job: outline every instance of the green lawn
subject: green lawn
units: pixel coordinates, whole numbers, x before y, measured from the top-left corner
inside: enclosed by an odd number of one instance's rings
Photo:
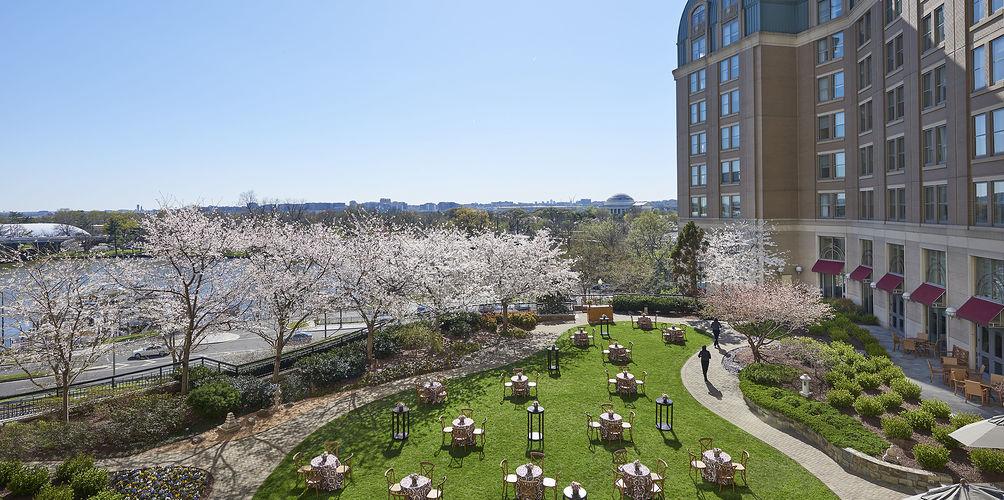
[[[588,441],[585,431],[585,414],[599,415],[599,405],[610,401],[624,418],[633,409],[637,415],[633,443],[626,442],[630,460],[638,459],[653,468],[660,457],[670,464],[666,484],[666,498],[719,497],[718,488],[689,479],[687,450],[697,450],[700,437],[714,437],[715,444],[738,458],[742,449],[750,451],[750,487],[737,486],[735,495],[726,489],[723,498],[837,498],[816,478],[786,456],[709,411],[694,400],[682,385],[679,372],[684,361],[708,341],[704,335],[690,330],[687,346],[665,346],[656,332],[643,333],[624,322],[611,328],[613,337],[622,343],[634,342],[634,360],[628,369],[637,375],[648,370],[648,394],[629,401],[607,393],[604,369],[615,371],[618,367],[601,362],[598,346],[583,351],[560,339],[562,369],[560,378],[541,373],[539,399],[545,410],[544,474],[551,477],[558,473],[561,487],[574,480],[583,484],[592,498],[608,498],[612,491],[612,451],[623,446]],[[510,470],[527,461],[526,434],[528,401],[503,400],[499,375],[510,368],[479,373],[448,382],[449,400],[445,406],[416,408],[413,389],[362,407],[326,424],[295,448],[307,458],[293,464],[292,453],[271,473],[257,493],[255,499],[296,498],[304,491],[294,470],[321,451],[326,440],[342,440],[342,456],[353,453],[354,478],[343,491],[330,496],[345,499],[373,499],[386,497],[384,471],[392,466],[399,477],[418,470],[420,460],[436,462],[435,481],[446,475],[445,497],[461,499],[501,497],[499,461],[508,459]],[[452,421],[462,407],[472,407],[477,422],[488,416],[486,449],[452,451],[441,443],[440,414]],[[389,408],[400,399],[412,407],[412,436],[403,444],[391,442]],[[665,391],[675,402],[675,431],[663,433],[654,428],[654,399]],[[543,352],[514,365],[533,370],[545,366]]]

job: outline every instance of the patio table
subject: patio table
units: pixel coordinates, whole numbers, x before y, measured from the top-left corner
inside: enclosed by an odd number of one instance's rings
[[[341,489],[342,478],[342,474],[337,473],[337,469],[340,464],[339,460],[335,455],[325,452],[318,456],[313,458],[310,463],[313,470],[317,473],[321,480],[321,489],[328,491],[335,491]]]
[[[455,441],[457,440],[469,444],[473,444],[474,419],[462,415],[452,421],[453,429],[452,437]]]
[[[717,469],[719,464],[731,464],[732,460],[731,456],[727,453],[717,448],[712,448],[714,449],[705,450],[702,455],[702,460],[707,466],[702,473],[705,480],[713,483],[717,482]]]
[[[410,500],[425,500],[432,487],[432,480],[420,474],[412,474],[401,479],[400,484],[403,492]]]
[[[610,430],[617,430],[622,432],[622,416],[616,413],[609,412],[611,413],[600,413],[600,430],[601,438],[605,440],[611,439],[609,437]]]
[[[513,385],[512,389],[514,394],[525,395],[529,395],[529,379],[525,374],[520,373],[511,377]]]
[[[563,495],[566,500],[587,500],[587,492],[585,488],[581,487],[576,492],[571,485],[565,487],[563,491]]]
[[[623,479],[626,492],[632,499],[648,499],[651,495],[652,481],[650,469],[638,461],[620,465],[619,469],[623,474]]]
[[[543,486],[543,473],[542,468],[531,463],[527,463],[517,467],[515,472],[517,477],[517,481],[521,481],[527,483],[533,483],[532,487],[535,493],[535,498],[542,498],[544,489]]]
[[[625,371],[617,373],[616,377],[617,381],[617,392],[621,394],[632,394],[637,392],[637,387],[635,375]]]
[[[609,351],[609,357],[611,361],[622,362],[627,360],[627,347],[616,343],[612,344],[608,347]]]
[[[446,395],[446,391],[444,386],[441,382],[433,380],[424,382],[420,387],[428,400],[438,403],[445,399]]]

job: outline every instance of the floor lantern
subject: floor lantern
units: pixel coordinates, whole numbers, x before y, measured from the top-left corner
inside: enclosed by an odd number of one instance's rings
[[[399,402],[391,409],[392,437],[395,440],[407,440],[410,430],[410,410],[403,402]]]
[[[541,448],[543,448],[544,430],[544,420],[543,422],[544,407],[540,405],[535,399],[531,406],[527,407],[527,432],[528,446],[532,447],[535,442],[541,442]]]
[[[557,346],[551,345],[547,350],[547,368],[549,373],[556,374],[560,374],[559,350]]]
[[[674,404],[667,394],[663,394],[655,400],[656,408],[656,428],[662,431],[672,431],[674,420]]]

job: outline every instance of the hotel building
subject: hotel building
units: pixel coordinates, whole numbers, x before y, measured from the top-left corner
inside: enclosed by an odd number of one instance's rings
[[[685,7],[678,34],[679,64],[675,71],[678,125],[678,177],[681,219],[709,225],[737,217],[773,220],[779,231],[779,242],[790,256],[786,276],[819,285],[829,297],[848,297],[876,315],[883,325],[905,337],[929,340],[942,349],[962,348],[969,352],[971,365],[1004,374],[1004,167],[1004,0],[690,0]]]

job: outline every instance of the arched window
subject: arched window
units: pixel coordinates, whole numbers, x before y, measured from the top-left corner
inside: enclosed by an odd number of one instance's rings
[[[706,24],[706,9],[704,5],[699,5],[695,7],[691,14],[691,26],[694,31],[700,31]]]

